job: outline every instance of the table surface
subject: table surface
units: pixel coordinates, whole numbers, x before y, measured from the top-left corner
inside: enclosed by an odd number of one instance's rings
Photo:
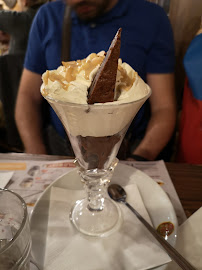
[[[188,218],[190,216],[202,206],[202,165],[183,164],[179,163],[166,163],[166,166],[168,170],[170,176],[172,180],[183,207]]]
[[[202,206],[202,165],[195,165],[189,164],[175,163],[167,162],[166,165],[169,174],[171,178],[182,205],[188,218],[190,216]],[[68,156],[54,156],[42,155],[20,154],[13,153],[11,154],[6,154],[6,159],[14,159],[39,160],[49,160],[68,159]],[[2,158],[5,158],[5,154],[2,154]],[[1,153],[0,156],[1,159]]]

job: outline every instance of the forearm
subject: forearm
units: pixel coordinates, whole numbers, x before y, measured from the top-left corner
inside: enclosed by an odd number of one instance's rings
[[[176,118],[176,114],[175,109],[171,107],[172,108],[166,108],[155,112],[152,116],[149,122],[145,135],[143,139],[139,145],[134,151],[132,154],[141,156],[149,160],[155,160],[155,159],[166,145],[169,141],[173,133],[175,128]]]
[[[25,97],[21,97],[18,101],[16,105],[16,112],[15,116],[16,118],[16,122],[23,144],[24,144],[25,152],[35,154],[46,154],[46,151],[42,135],[42,125],[40,112],[40,108],[39,104],[35,104],[32,100],[30,100]]]
[[[45,146],[43,142],[42,123],[41,106],[43,99],[40,93],[41,77],[40,75],[24,69],[23,71],[17,98],[15,114],[16,123],[24,146],[27,153],[40,154],[46,154]]]
[[[174,77],[172,73],[170,74],[147,74],[147,81],[150,86],[152,90],[152,94],[150,98],[151,112],[151,117],[148,124],[145,135],[138,147],[134,150],[133,155],[139,155],[149,160],[154,160],[168,143],[173,133],[175,127],[176,121],[176,101],[174,85]]]

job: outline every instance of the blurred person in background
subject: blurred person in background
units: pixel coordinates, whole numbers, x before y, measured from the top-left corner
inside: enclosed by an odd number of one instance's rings
[[[118,28],[122,27],[122,41],[120,57],[134,68],[138,73],[152,88],[152,94],[149,100],[139,111],[128,132],[128,150],[122,147],[127,154],[121,155],[122,159],[130,157],[137,160],[154,160],[160,157],[159,155],[168,143],[174,131],[176,119],[176,106],[173,74],[175,62],[174,45],[171,26],[168,17],[161,7],[152,3],[140,0],[66,0],[66,4],[72,9],[71,18],[70,56],[69,60],[83,59],[93,52],[97,53],[102,50],[107,51]],[[71,151],[62,125],[53,110],[49,108],[49,118],[45,120],[45,124],[49,131],[44,133],[44,119],[42,111],[43,98],[40,93],[41,75],[47,70],[56,69],[61,63],[61,57],[63,22],[66,7],[65,2],[60,0],[44,5],[37,14],[32,25],[16,106],[16,122],[27,153],[40,154],[48,154],[71,155]]]
[[[2,103],[5,117],[5,125],[4,130],[1,130],[1,134],[5,134],[0,137],[1,143],[6,150],[4,151],[22,151],[23,148],[21,140],[16,127],[14,116],[14,111],[17,93],[20,79],[22,74],[24,58],[27,46],[28,37],[31,24],[34,17],[39,7],[46,1],[44,0],[17,0],[16,3],[16,10],[0,10],[0,40],[2,45],[1,49],[0,64],[0,99]]]
[[[182,103],[182,107],[179,124],[179,131],[178,146],[176,160],[177,162],[195,164],[202,164],[202,85],[202,77],[201,73],[202,69],[202,16],[195,18],[201,21],[200,29],[197,32],[195,36],[190,43],[184,56],[183,63],[186,75],[185,80]]]
[[[25,54],[26,50],[29,32],[30,27],[33,19],[38,9],[42,4],[46,2],[45,0],[18,0],[19,11],[5,10],[0,10],[0,30],[10,35],[8,54]]]

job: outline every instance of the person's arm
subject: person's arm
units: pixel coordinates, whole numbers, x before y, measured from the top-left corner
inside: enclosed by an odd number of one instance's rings
[[[171,137],[173,133],[175,127],[176,121],[176,100],[174,88],[174,74],[147,74],[147,82],[150,86],[152,90],[152,94],[150,98],[151,110],[151,117],[147,128],[146,133],[143,139],[139,145],[132,154],[141,156],[149,160],[154,160],[166,145]]]
[[[25,148],[25,152],[35,154],[46,154],[46,150],[45,146],[43,142],[42,131],[42,125],[41,106],[43,98],[40,92],[40,87],[42,82],[41,75],[32,72],[24,68],[22,75],[18,95],[16,104],[15,117],[17,126],[22,140]]]

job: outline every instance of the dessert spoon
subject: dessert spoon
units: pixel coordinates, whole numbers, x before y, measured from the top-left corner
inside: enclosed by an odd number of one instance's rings
[[[127,195],[126,194],[125,190],[120,185],[116,184],[111,184],[108,188],[108,193],[111,198],[116,201],[125,204],[136,216],[144,225],[148,230],[158,241],[162,246],[170,257],[184,270],[196,270],[182,255],[177,252],[177,250],[172,247],[156,230],[139,214],[126,200]]]

